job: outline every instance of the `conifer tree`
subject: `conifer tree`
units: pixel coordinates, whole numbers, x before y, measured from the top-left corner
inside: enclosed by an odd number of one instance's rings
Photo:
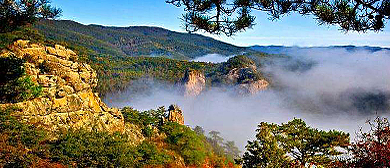
[[[166,0],[167,3],[172,4],[178,7],[183,6],[185,13],[182,18],[185,23],[186,30],[190,32],[201,30],[214,34],[223,34],[231,36],[240,31],[243,31],[255,25],[255,17],[252,13],[253,10],[267,12],[272,20],[278,19],[293,12],[303,15],[312,15],[321,24],[338,25],[342,31],[353,31],[364,32],[368,30],[378,31],[383,29],[385,21],[389,19],[390,13],[390,0],[335,0],[331,1],[327,0],[230,0]]]
[[[0,33],[8,32],[12,31],[21,26],[31,24],[38,20],[42,18],[47,19],[53,19],[59,16],[61,12],[61,9],[57,8],[51,6],[49,0],[0,0]]]
[[[248,145],[246,147],[246,151],[243,156],[243,163],[244,167],[304,167],[308,165],[327,166],[331,165],[333,161],[330,157],[342,154],[334,147],[347,147],[349,144],[349,134],[338,131],[330,130],[332,131],[323,131],[307,126],[303,120],[299,119],[295,119],[289,122],[280,125],[262,122],[258,126],[256,140],[252,141],[248,141]]]

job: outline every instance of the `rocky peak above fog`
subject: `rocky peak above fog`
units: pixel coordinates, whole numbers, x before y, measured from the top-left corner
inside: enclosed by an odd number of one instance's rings
[[[183,85],[183,94],[186,96],[196,96],[200,94],[205,88],[206,84],[206,79],[204,73],[200,71],[188,69],[185,73],[184,76],[179,83],[182,87]]]
[[[257,67],[254,61],[245,56],[241,55],[240,56],[236,56],[230,59],[225,63],[221,67],[223,73],[224,71],[224,77],[228,83],[234,85],[236,91],[241,95],[251,94],[252,95],[262,90],[266,90],[270,83],[263,77],[260,71],[258,71]]]
[[[243,55],[239,55],[231,58],[226,62],[222,63],[216,71],[206,77],[203,72],[195,70],[186,70],[184,76],[179,83],[182,88],[184,95],[192,97],[197,96],[206,89],[206,84],[210,84],[211,86],[226,87],[233,87],[236,92],[241,95],[255,94],[260,91],[268,88],[269,82],[263,77],[261,73],[258,69],[254,61]]]

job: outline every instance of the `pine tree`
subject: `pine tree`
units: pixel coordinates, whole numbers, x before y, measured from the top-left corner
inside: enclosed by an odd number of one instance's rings
[[[222,0],[167,0],[166,2],[174,5],[178,7],[184,6],[185,13],[182,18],[185,23],[186,30],[190,32],[201,30],[214,34],[223,34],[231,36],[238,32],[243,31],[255,25],[255,16],[252,15],[252,10],[267,12],[272,20],[278,19],[293,12],[303,15],[313,15],[316,20],[321,24],[338,25],[343,31],[353,31],[364,32],[368,30],[378,31],[384,29],[384,21],[389,19],[390,13],[390,0],[337,0],[333,1],[325,0],[300,0],[296,1],[292,0],[236,0],[232,1]]]
[[[61,9],[50,6],[50,1],[46,0],[0,0],[0,33],[9,32],[14,30],[22,26],[34,23],[36,21],[41,18],[48,19],[53,19],[59,16],[61,12]]]

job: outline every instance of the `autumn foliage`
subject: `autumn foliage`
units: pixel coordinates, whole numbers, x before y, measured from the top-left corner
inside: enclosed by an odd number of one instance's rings
[[[354,157],[351,161],[347,161],[346,167],[357,167],[361,168],[370,167],[375,167],[379,168],[390,167],[390,124],[387,118],[379,117],[372,121],[370,120],[366,122],[370,125],[370,131],[366,132],[360,131],[357,138],[356,142],[352,144],[351,151]]]

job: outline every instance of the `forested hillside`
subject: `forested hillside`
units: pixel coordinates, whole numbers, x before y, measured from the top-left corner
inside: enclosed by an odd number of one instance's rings
[[[201,35],[175,32],[161,28],[155,27],[136,26],[132,27],[108,27],[96,25],[85,25],[72,21],[62,20],[58,21],[52,20],[42,20],[34,25],[40,34],[44,35],[47,41],[55,41],[78,52],[81,60],[91,65],[97,72],[99,80],[99,84],[96,91],[103,96],[107,93],[125,89],[129,85],[130,81],[143,77],[150,77],[174,83],[183,77],[184,73],[187,69],[199,70],[203,72],[208,76],[217,79],[219,75],[215,75],[219,69],[219,65],[208,63],[194,62],[186,61],[206,54],[215,53],[226,55],[240,54],[244,52],[257,58],[265,56],[263,53],[253,51],[248,48],[239,47],[209,38]]]
[[[56,21],[50,20],[43,20],[34,25],[41,33],[45,35],[47,39],[58,41],[64,41],[70,44],[76,44],[85,47],[94,51],[98,54],[115,57],[136,56],[146,55],[161,56],[178,59],[190,59],[207,54],[216,53],[226,55],[239,54],[249,49],[247,48],[239,47],[210,38],[201,35],[175,32],[161,28],[155,27],[138,26],[124,27],[108,27],[96,25],[84,25],[73,21],[63,20]]]

